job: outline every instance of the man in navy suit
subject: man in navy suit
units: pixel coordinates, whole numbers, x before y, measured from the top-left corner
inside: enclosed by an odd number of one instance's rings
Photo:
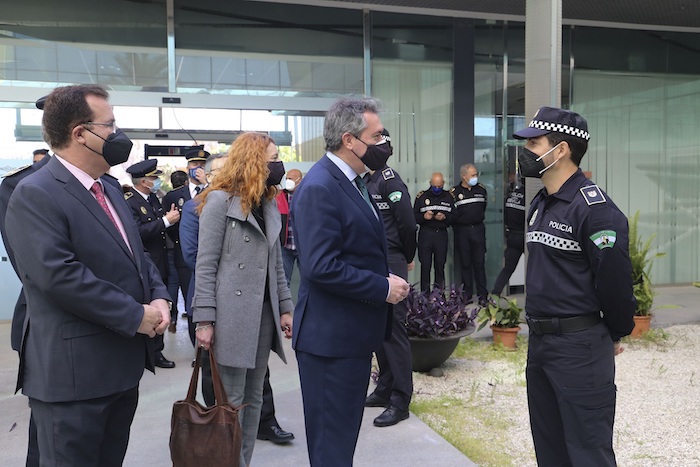
[[[154,369],[153,345],[150,338],[165,331],[170,319],[167,291],[154,264],[146,255],[134,221],[120,191],[99,178],[113,165],[126,162],[132,143],[116,126],[107,92],[98,85],[81,85],[56,88],[45,100],[42,127],[54,153],[43,169],[28,176],[16,187],[10,199],[5,221],[8,241],[12,249],[27,301],[27,316],[24,321],[21,345],[18,385],[29,398],[33,418],[37,428],[41,465],[118,466],[122,464],[138,399],[138,387],[144,368]]]
[[[323,126],[327,153],[309,172],[295,193],[292,203],[292,220],[297,242],[301,276],[299,299],[295,311],[293,346],[296,351],[302,390],[308,449],[311,466],[351,466],[359,433],[370,374],[372,352],[378,350],[390,332],[391,315],[387,303],[396,304],[408,295],[408,283],[399,277],[389,273],[386,237],[381,218],[364,185],[362,175],[377,164],[375,144],[382,141],[383,126],[378,115],[378,101],[372,98],[342,98],[329,109]]]

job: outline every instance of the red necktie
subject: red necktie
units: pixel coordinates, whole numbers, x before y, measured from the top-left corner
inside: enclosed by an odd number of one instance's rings
[[[119,232],[119,227],[110,210],[108,206],[104,195],[102,186],[99,182],[95,182],[90,189],[90,190],[94,195],[97,201],[101,207],[105,212]]]

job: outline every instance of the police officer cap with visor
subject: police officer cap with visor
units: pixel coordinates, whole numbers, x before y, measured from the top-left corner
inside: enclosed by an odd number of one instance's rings
[[[516,132],[513,137],[527,141],[518,158],[520,172],[526,177],[541,178],[544,186],[532,201],[526,220],[527,226],[526,242],[528,250],[526,285],[526,317],[529,328],[529,342],[527,372],[527,388],[531,427],[538,465],[581,465],[616,466],[612,442],[616,395],[614,356],[622,351],[618,340],[632,331],[635,305],[632,289],[631,266],[628,250],[628,227],[626,217],[603,190],[586,177],[579,167],[591,137],[586,120],[576,112],[543,106],[533,118],[528,127]]]

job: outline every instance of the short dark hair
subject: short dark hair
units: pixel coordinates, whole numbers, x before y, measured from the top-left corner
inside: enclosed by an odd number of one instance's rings
[[[86,99],[87,95],[94,95],[105,99],[109,99],[109,93],[100,85],[72,85],[55,88],[46,98],[42,122],[42,129],[52,148],[57,149],[62,149],[68,146],[72,129],[77,125],[92,120],[93,113]]]
[[[184,185],[188,182],[188,174],[182,170],[178,170],[171,173],[170,179],[173,189],[179,188]]]
[[[37,149],[33,151],[33,156],[35,156],[39,154],[44,154],[44,155],[48,154],[49,150],[47,149],[45,149],[41,148],[43,149]]]
[[[587,150],[588,146],[588,142],[580,138],[558,132],[552,132],[545,135],[550,144],[554,147],[561,142],[567,142],[571,151],[571,159],[577,167],[579,166],[581,161]]]

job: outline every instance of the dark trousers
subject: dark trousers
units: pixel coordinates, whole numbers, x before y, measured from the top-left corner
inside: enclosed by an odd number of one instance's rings
[[[312,467],[324,466],[329,467],[350,467],[353,463],[353,458],[361,424],[371,368],[371,355],[358,358],[338,358],[322,357],[297,350],[296,354],[301,384],[309,459]]]
[[[616,466],[612,442],[616,395],[613,341],[604,322],[589,329],[570,333],[537,335],[530,330],[526,375],[528,402],[531,427],[538,464],[544,466]]]
[[[26,463],[26,467],[39,467],[40,464],[39,459],[39,449],[37,437],[37,431],[33,416],[30,410],[30,417],[28,435],[28,447]]]
[[[288,249],[284,247],[281,248],[282,254],[283,265],[288,287],[290,286],[292,276],[295,262],[296,262],[298,268],[299,261],[297,250]]]
[[[477,294],[480,299],[485,298],[488,294],[486,283],[485,262],[486,246],[485,227],[482,223],[473,226],[457,225],[453,226],[455,251],[458,256],[460,263],[461,278],[465,295],[470,297],[473,293],[473,284],[476,283],[476,290]]]
[[[506,235],[506,249],[504,253],[504,266],[497,278],[492,289],[492,293],[500,296],[506,284],[509,280],[515,269],[521,256],[524,252],[524,231],[509,230]]]
[[[435,271],[435,279],[434,284],[441,287],[444,286],[445,278],[445,274],[444,270],[447,257],[448,241],[447,229],[425,228],[421,227],[419,232],[418,241],[418,258],[421,265],[421,269],[420,273],[421,279],[421,290],[425,291],[429,290],[431,284],[430,280],[431,264]]]
[[[390,339],[384,342],[382,346],[376,353],[380,371],[377,386],[373,393],[382,399],[389,400],[391,404],[402,410],[408,410],[413,390],[411,349],[405,326],[407,307],[405,300],[393,306],[392,332]],[[405,279],[408,273],[406,259],[402,253],[389,253],[389,267],[393,273]]]
[[[168,259],[168,279],[166,283],[168,292],[171,297],[174,306],[171,312],[171,320],[175,321],[177,319],[178,311],[178,290],[182,291],[182,296],[186,299],[188,292],[192,270],[186,267],[177,267],[175,257],[176,253],[174,249],[169,249],[167,253]]]
[[[260,420],[258,431],[268,430],[273,426],[279,426],[275,416],[274,397],[270,382],[270,371],[268,365],[263,383],[263,396]]]
[[[131,424],[137,407],[138,399],[138,387],[109,396],[88,400],[52,403],[43,402],[36,399],[29,399],[37,431],[41,464],[46,466],[65,465],[84,467],[121,467],[127,448]]]

